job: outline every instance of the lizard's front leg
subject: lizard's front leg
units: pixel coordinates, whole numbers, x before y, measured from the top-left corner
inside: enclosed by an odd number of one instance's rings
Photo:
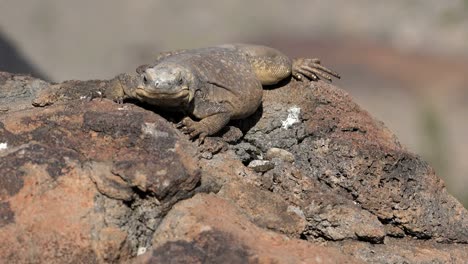
[[[225,127],[230,120],[230,113],[218,113],[204,118],[199,121],[194,121],[189,117],[185,117],[182,121],[177,124],[178,128],[180,128],[182,132],[189,135],[191,139],[198,137],[202,143],[206,136],[215,134],[219,131],[224,127]]]

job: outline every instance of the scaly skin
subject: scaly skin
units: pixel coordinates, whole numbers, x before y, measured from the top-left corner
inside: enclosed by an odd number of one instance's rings
[[[137,72],[140,76],[140,83],[134,90],[124,91],[128,96],[166,109],[185,112],[188,116],[179,123],[179,127],[192,138],[199,137],[202,141],[207,135],[212,135],[219,131],[232,119],[242,119],[254,113],[260,105],[262,100],[262,85],[271,85],[291,76],[299,80],[309,79],[314,80],[321,78],[331,81],[332,76],[340,78],[338,74],[322,66],[318,59],[309,59],[303,58],[292,60],[277,50],[264,46],[241,44],[228,44],[215,47],[170,52],[161,54],[152,65],[145,65],[138,67]],[[190,117],[194,117],[200,121],[194,121]]]

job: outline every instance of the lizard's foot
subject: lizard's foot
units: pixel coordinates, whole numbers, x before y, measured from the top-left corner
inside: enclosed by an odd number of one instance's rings
[[[198,136],[200,145],[204,140],[209,133],[209,129],[202,122],[198,122],[194,121],[189,117],[186,117],[176,125],[182,132],[189,135],[190,139],[194,139]]]
[[[101,101],[104,99],[104,95],[102,91],[90,91],[88,95],[83,97],[83,100],[84,98],[86,102],[90,102],[95,99],[98,98],[100,102]]]
[[[306,77],[311,80],[315,81],[319,79],[319,78],[323,78],[331,82],[332,80],[332,76],[337,78],[341,78],[339,74],[325,67],[320,64],[320,60],[315,58],[314,59],[304,58],[293,59],[292,76],[296,79],[302,81]]]

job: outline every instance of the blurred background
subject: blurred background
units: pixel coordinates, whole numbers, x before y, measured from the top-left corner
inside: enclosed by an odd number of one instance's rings
[[[19,73],[26,73],[51,81],[61,81],[69,79],[109,79],[119,73],[133,71],[140,64],[148,63],[160,51],[207,46],[230,42],[243,42],[263,44],[278,48],[293,57],[298,56],[319,57],[325,65],[340,72],[344,78],[334,83],[349,92],[361,106],[388,126],[408,149],[421,155],[435,167],[437,174],[445,180],[448,190],[468,207],[468,0],[404,0],[384,1],[362,0],[316,0],[222,1],[100,0],[65,1],[61,0],[21,1],[0,0],[0,70]]]

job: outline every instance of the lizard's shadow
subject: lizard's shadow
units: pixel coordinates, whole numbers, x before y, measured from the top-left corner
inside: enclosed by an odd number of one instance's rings
[[[263,86],[263,89],[266,90],[271,90],[280,88],[285,86],[291,83],[293,79],[290,75],[289,77],[285,78],[279,82],[275,84],[271,85],[267,85]]]
[[[232,126],[236,127],[240,129],[243,135],[245,135],[250,129],[256,125],[261,118],[263,114],[263,105],[261,104],[257,110],[250,116],[244,119],[232,120],[228,123],[228,126]]]

